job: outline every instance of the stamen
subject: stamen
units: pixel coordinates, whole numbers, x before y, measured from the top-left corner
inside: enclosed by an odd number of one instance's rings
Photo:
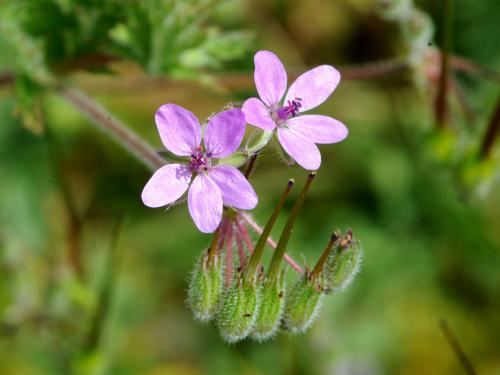
[[[301,102],[302,98],[297,97],[296,98],[292,100],[288,100],[287,105],[282,107],[283,108],[278,109],[277,114],[279,119],[282,120],[286,120],[292,117],[295,117],[296,115],[299,111],[302,106]]]

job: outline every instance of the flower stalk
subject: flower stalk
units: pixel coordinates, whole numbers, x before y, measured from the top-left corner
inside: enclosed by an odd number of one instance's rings
[[[311,172],[308,176],[307,180],[294,205],[291,213],[283,231],[278,242],[277,247],[273,255],[271,262],[270,269],[268,275],[269,279],[276,279],[280,269],[280,264],[283,257],[285,253],[287,245],[300,209],[305,199],[305,197],[316,175],[316,172]]]
[[[270,233],[283,206],[294,184],[294,180],[290,178],[282,195],[271,216],[265,226],[263,232],[259,238],[257,243],[251,256],[247,267],[244,273],[244,279],[247,281],[254,279],[256,275],[256,270],[262,256],[264,248]]]
[[[330,237],[329,241],[327,244],[313,270],[310,275],[310,279],[315,279],[319,277],[323,271],[324,267],[324,266],[330,255],[335,242],[337,242],[339,238],[339,234],[338,232],[334,232]]]

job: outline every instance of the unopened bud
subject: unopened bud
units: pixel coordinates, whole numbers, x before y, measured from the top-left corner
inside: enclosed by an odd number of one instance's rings
[[[276,279],[266,279],[263,283],[261,298],[255,325],[251,336],[258,341],[264,341],[272,337],[276,333],[279,328],[284,309],[285,301],[285,290],[284,275],[282,271]]]
[[[195,319],[205,322],[212,320],[217,310],[220,297],[222,293],[223,281],[223,263],[221,258],[218,254],[211,259],[208,255],[208,251],[205,251],[197,262],[190,279],[188,293],[188,304],[194,315]]]
[[[247,337],[252,330],[257,316],[260,299],[260,290],[257,282],[245,281],[238,277],[233,283],[227,291],[223,302],[217,317],[217,322],[220,333],[223,339],[229,343],[235,343]]]
[[[306,331],[314,321],[318,314],[320,309],[323,296],[321,285],[319,284],[317,279],[310,279],[309,275],[304,275],[292,288],[289,292],[286,301],[284,317],[284,328],[293,333],[301,333]]]
[[[353,280],[359,270],[362,258],[362,252],[358,241],[354,238],[351,230],[348,230],[345,235],[339,235],[335,243],[333,250],[327,260],[325,266],[323,278],[325,284],[323,288],[326,293],[343,291]]]

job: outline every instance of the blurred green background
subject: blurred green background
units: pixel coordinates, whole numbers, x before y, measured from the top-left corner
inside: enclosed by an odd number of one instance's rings
[[[459,71],[455,76],[474,115],[468,119],[452,97],[445,126],[435,125],[433,102],[438,87],[415,66],[380,76],[371,73],[373,64],[360,68],[358,64],[408,58],[416,48],[404,30],[407,20],[392,20],[380,0],[279,0],[175,1],[9,0],[0,5],[0,374],[354,374],[466,374],[439,326],[440,318],[447,321],[478,374],[500,374],[500,222],[499,145],[493,147],[486,158],[476,157],[500,93],[499,82]],[[293,336],[281,333],[272,341],[260,344],[250,340],[231,346],[223,343],[214,328],[194,321],[185,303],[187,279],[196,259],[212,237],[197,232],[184,202],[165,211],[143,207],[139,193],[152,172],[83,116],[78,109],[62,97],[57,85],[63,84],[82,90],[155,147],[162,148],[153,119],[155,110],[163,103],[176,103],[194,112],[200,119],[255,94],[253,82],[253,54],[261,48],[278,53],[291,77],[318,64],[332,64],[346,73],[334,95],[316,111],[337,118],[347,125],[351,135],[341,144],[320,146],[324,161],[300,215],[288,250],[296,259],[314,263],[333,228],[352,229],[364,248],[364,265],[354,284],[343,293],[327,298],[320,317],[308,334]],[[452,24],[453,53],[488,68],[500,70],[500,1],[454,0]],[[253,214],[259,223],[265,222],[288,177],[303,183],[306,173],[298,166],[286,167],[270,146],[260,156],[251,181],[261,200]],[[443,45],[446,1],[425,0],[414,4],[429,16],[436,33],[430,47]],[[275,229],[283,228],[285,212]],[[395,1],[411,8],[410,1]]]

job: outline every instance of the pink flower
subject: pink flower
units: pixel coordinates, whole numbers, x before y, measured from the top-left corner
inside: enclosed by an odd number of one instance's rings
[[[188,198],[188,205],[189,211],[196,225],[200,231],[207,233],[213,232],[218,226],[222,217],[223,204],[242,209],[252,209],[256,206],[258,199],[253,189],[241,172],[232,166],[215,164],[213,159],[226,157],[233,153],[239,146],[243,138],[246,124],[243,112],[239,109],[232,109],[217,114],[210,119],[204,133],[204,147],[201,146],[201,126],[194,114],[179,106],[172,104],[165,104],[159,108],[155,115],[155,119],[162,142],[169,151],[178,156],[186,157],[186,164],[167,164],[156,171],[145,186],[142,193],[142,201],[146,206],[155,208],[170,204],[180,198],[189,187]],[[191,178],[194,173],[195,177],[191,183]]]
[[[254,78],[256,86],[260,99],[252,98],[245,101],[242,108],[248,123],[268,131],[277,129],[277,137],[282,147],[299,165],[308,170],[315,170],[319,168],[321,163],[321,156],[316,144],[328,144],[343,141],[347,136],[348,130],[341,122],[327,116],[317,115],[306,115],[296,116],[300,112],[304,112],[316,107],[325,101],[335,89],[340,80],[340,74],[334,67],[327,65],[318,66],[304,73],[295,80],[290,87],[283,103],[281,103],[287,84],[287,75],[283,65],[279,59],[274,53],[267,51],[258,51],[254,58],[255,67]]]

